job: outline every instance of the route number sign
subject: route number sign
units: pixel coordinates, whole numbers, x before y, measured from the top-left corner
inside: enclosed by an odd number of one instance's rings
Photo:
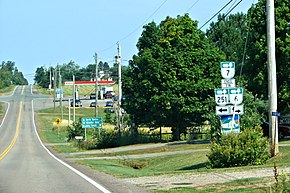
[[[243,88],[229,88],[229,100],[231,104],[235,104],[237,105],[242,103],[243,101]]]
[[[215,89],[215,99],[216,103],[220,106],[224,106],[230,104],[235,104],[237,105],[242,103],[243,101],[243,88],[223,88],[219,89]]]
[[[235,62],[221,62],[221,73],[222,77],[226,79],[230,79],[234,77],[235,73]]]
[[[223,106],[227,105],[229,102],[229,90],[225,88],[226,89],[215,89],[215,100],[218,105]]]

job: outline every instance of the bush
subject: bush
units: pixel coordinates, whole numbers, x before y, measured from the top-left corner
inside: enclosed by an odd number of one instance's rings
[[[247,129],[242,132],[238,134],[234,133],[231,133],[227,135],[224,135],[219,138],[215,138],[211,144],[211,152],[207,156],[209,160],[210,166],[214,168],[219,168],[240,166],[253,165],[260,165],[265,163],[270,156],[269,147],[270,147],[269,142],[267,138],[262,137],[262,130],[258,127],[254,129]]]

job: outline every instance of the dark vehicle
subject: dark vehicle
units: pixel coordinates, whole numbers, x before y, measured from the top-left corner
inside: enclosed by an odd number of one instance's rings
[[[104,97],[105,99],[112,98],[115,96],[115,92],[113,91],[107,91],[104,95]]]
[[[119,96],[115,96],[113,99],[114,101],[118,101],[119,100]],[[121,101],[124,101],[125,100],[125,96],[123,94],[122,97]]]
[[[108,107],[113,107],[114,105],[113,101],[107,101],[105,106]]]
[[[114,108],[112,107],[108,107],[104,109],[104,112],[114,113]]]
[[[91,100],[96,99],[96,94],[95,93],[91,93],[90,96],[90,98]],[[102,96],[98,95],[98,99],[101,99],[101,97]]]
[[[75,99],[75,107],[82,107],[82,103],[78,98],[76,101]],[[71,107],[73,107],[74,106],[73,103],[74,101],[71,102]]]
[[[290,136],[290,125],[288,125],[280,124],[279,122],[278,127],[278,138],[281,139],[285,138],[285,136]],[[269,123],[267,122],[263,122],[261,126],[262,127],[263,135],[269,137]]]
[[[90,105],[90,107],[96,107],[96,102],[91,102]]]

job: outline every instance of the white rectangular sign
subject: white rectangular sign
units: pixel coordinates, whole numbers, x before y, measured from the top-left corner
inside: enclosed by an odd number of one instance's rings
[[[236,83],[235,85],[235,79],[223,79],[222,78],[221,83],[222,88],[231,88],[235,87]]]
[[[65,82],[65,86],[69,86],[73,85],[73,81],[68,81],[70,82]]]

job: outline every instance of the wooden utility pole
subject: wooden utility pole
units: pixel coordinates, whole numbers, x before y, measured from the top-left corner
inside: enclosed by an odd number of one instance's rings
[[[121,71],[121,49],[119,43],[117,43],[118,56],[117,54],[116,59],[116,60],[118,67],[118,100],[117,117],[117,127],[119,130],[120,133],[121,131],[121,119],[122,115],[121,108],[122,90],[122,86]]]
[[[269,108],[269,134],[271,145],[271,155],[274,156],[279,153],[278,142],[278,133],[277,116],[273,116],[272,112],[277,112],[277,90],[276,69],[275,44],[275,21],[274,4],[274,0],[267,0],[266,4],[267,10],[267,41],[268,55],[267,59],[268,67],[268,86]]]
[[[98,63],[97,54],[96,52],[94,56],[95,60],[95,81],[96,79],[95,86],[95,102],[96,103],[95,110],[95,117],[98,117]]]

